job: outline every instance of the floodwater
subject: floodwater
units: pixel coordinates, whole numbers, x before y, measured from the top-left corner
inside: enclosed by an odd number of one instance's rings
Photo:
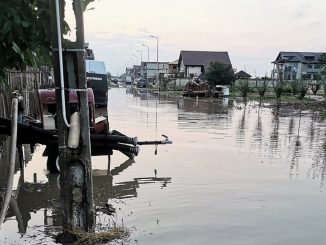
[[[141,93],[136,96],[126,92],[125,88],[109,89],[109,103],[108,112],[110,127],[131,136],[138,136],[139,141],[146,140],[163,139],[161,135],[165,134],[173,141],[172,145],[157,146],[157,155],[155,146],[142,146],[139,156],[133,161],[127,161],[127,157],[115,151],[111,159],[111,176],[107,173],[108,160],[106,156],[92,158],[95,202],[98,211],[97,223],[103,225],[114,224],[123,225],[131,229],[131,235],[128,241],[122,244],[183,244],[187,245],[208,244],[238,245],[267,244],[325,244],[326,201],[325,180],[326,123],[321,114],[315,111],[302,111],[283,108],[261,107],[252,102],[246,105],[226,100],[215,103],[184,99],[159,98]],[[16,173],[17,199],[16,205],[12,204],[5,221],[0,230],[0,244],[54,244],[53,236],[60,225],[60,219],[57,181],[58,175],[48,174],[46,170],[46,158],[42,156],[44,146],[39,146],[26,166],[23,177],[19,179],[20,171]],[[112,204],[116,211],[111,217],[104,210],[105,203]],[[0,163],[4,164],[6,158],[4,152],[0,157]],[[0,187],[5,183],[2,177]]]

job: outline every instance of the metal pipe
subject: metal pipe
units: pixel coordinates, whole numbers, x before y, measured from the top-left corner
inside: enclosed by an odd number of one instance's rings
[[[78,112],[74,112],[71,116],[70,120],[71,126],[69,130],[68,139],[68,147],[75,149],[78,148],[79,144],[80,136],[80,121],[79,114]]]
[[[107,143],[120,143],[131,144],[135,146],[137,145],[138,139],[137,137],[131,137],[119,135],[115,135],[109,134],[108,135],[102,134],[95,134],[91,135],[91,141],[95,143],[100,143],[100,142],[104,144]]]
[[[61,27],[59,1],[60,0],[55,0],[56,16],[57,35],[59,60],[60,81],[60,85],[61,99],[62,112],[63,120],[66,126],[69,128],[70,126],[67,120],[66,111],[65,99],[64,88],[64,84],[63,65],[62,49],[61,34]]]
[[[11,125],[11,136],[10,155],[9,164],[7,178],[6,188],[5,195],[0,215],[0,228],[4,221],[6,213],[7,210],[11,199],[12,193],[15,165],[16,159],[16,155],[17,133],[18,111],[18,98],[16,97],[12,99]]]

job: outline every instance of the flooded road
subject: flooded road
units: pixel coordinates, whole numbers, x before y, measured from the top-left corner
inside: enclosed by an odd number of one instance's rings
[[[116,223],[131,228],[130,240],[126,244],[197,244],[226,244],[230,245],[275,244],[325,244],[326,234],[324,230],[326,197],[324,184],[325,168],[326,123],[320,112],[279,109],[271,107],[260,107],[252,102],[247,105],[224,100],[216,104],[184,99],[160,99],[142,94],[135,96],[129,93],[123,87],[109,90],[108,115],[111,129],[115,129],[129,136],[138,136],[139,141],[146,140],[162,139],[161,135],[165,133],[173,141],[173,145],[157,146],[157,156],[155,146],[142,146],[139,156],[133,161],[116,151],[111,158],[111,176],[108,170],[108,157],[92,157],[95,204],[98,210],[97,223],[105,225]],[[60,222],[57,180],[58,175],[48,174],[46,170],[46,158],[42,156],[44,146],[39,146],[26,166],[23,175],[23,180],[19,179],[20,172],[17,172],[17,203],[12,203],[5,222],[0,229],[0,244],[54,244],[53,235]],[[106,202],[115,208],[116,212],[112,217],[104,209]],[[0,164],[5,164],[7,154],[1,153]],[[6,181],[1,177],[0,188]],[[2,176],[5,168],[1,167]],[[102,113],[107,114],[103,108]]]

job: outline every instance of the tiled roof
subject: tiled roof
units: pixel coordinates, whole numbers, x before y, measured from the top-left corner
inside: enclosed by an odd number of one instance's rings
[[[271,62],[274,63],[283,63],[292,62],[311,63],[319,63],[320,57],[322,53],[312,52],[287,52],[281,51],[278,55],[275,61]]]
[[[208,67],[211,62],[220,62],[231,65],[231,62],[229,57],[228,52],[221,52],[201,51],[181,51],[180,54],[179,61],[179,65],[182,57],[183,63],[186,66],[204,66],[205,70]]]

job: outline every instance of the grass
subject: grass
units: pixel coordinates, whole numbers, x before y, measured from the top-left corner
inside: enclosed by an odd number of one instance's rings
[[[70,231],[70,233],[76,237],[78,241],[78,243],[89,244],[99,244],[109,242],[116,240],[124,240],[128,238],[130,234],[130,230],[128,228],[124,227],[115,227],[106,231],[94,232],[87,232],[78,230]]]

